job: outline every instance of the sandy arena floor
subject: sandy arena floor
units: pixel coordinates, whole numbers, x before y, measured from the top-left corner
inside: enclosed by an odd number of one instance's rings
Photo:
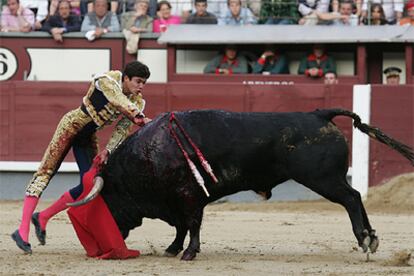
[[[414,254],[414,172],[394,179],[385,185],[371,190],[366,206],[371,223],[378,233],[380,240],[379,251],[368,258],[357,246],[348,216],[343,208],[325,201],[315,202],[232,204],[227,203],[211,205],[206,208],[201,235],[202,244],[201,251],[193,262],[181,262],[179,257],[173,258],[162,257],[163,251],[173,240],[175,233],[173,228],[158,220],[144,220],[143,226],[132,231],[127,241],[128,248],[141,250],[142,255],[138,259],[122,260],[97,260],[86,257],[66,214],[62,212],[48,224],[48,237],[46,246],[38,246],[32,230],[31,237],[33,255],[24,255],[15,245],[10,236],[19,223],[21,211],[21,202],[11,201],[0,202],[0,275],[162,275],[358,275],[414,275],[414,263],[409,254]],[[47,206],[50,202],[43,202],[39,208]]]

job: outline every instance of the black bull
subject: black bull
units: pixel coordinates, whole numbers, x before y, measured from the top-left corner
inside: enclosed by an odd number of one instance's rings
[[[344,110],[319,110],[307,113],[236,113],[221,111],[192,111],[175,113],[176,117],[185,130],[207,159],[218,179],[218,183],[214,183],[200,165],[194,152],[188,144],[184,143],[187,151],[205,180],[210,197],[205,194],[194,178],[182,153],[170,133],[169,126],[170,113],[161,115],[126,140],[110,157],[102,173],[105,185],[101,193],[125,239],[130,230],[142,224],[142,218],[160,218],[176,228],[176,238],[166,250],[166,255],[175,256],[183,249],[183,242],[189,230],[190,242],[181,259],[192,260],[200,249],[200,229],[204,208],[207,204],[220,198],[241,191],[251,190],[265,193],[267,197],[271,196],[271,189],[277,185],[290,179],[294,180],[333,202],[341,204],[347,211],[351,220],[354,234],[364,252],[368,250],[375,252],[378,246],[378,239],[370,224],[359,193],[348,184],[346,179],[349,152],[345,138],[331,120],[334,116],[343,115],[353,118],[355,127],[377,140],[397,150],[414,164],[414,155],[412,149],[387,136],[378,129],[362,123],[357,114]],[[186,139],[179,134],[181,142]]]

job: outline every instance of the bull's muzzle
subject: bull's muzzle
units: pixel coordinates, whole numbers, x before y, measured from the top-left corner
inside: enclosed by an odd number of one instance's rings
[[[86,204],[92,200],[97,196],[98,196],[104,185],[104,181],[102,177],[98,176],[96,176],[93,181],[94,183],[94,185],[89,193],[86,197],[81,200],[70,203],[67,203],[68,206],[73,207],[81,206],[85,204]]]

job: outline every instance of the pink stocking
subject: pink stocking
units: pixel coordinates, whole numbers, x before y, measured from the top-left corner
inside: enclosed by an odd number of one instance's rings
[[[39,213],[39,220],[42,231],[46,229],[46,225],[50,218],[51,218],[60,212],[68,208],[67,204],[65,203],[70,203],[74,201],[72,197],[69,192],[65,192],[62,196],[49,207]]]
[[[38,203],[39,200],[40,199],[34,196],[25,196],[24,201],[23,211],[21,223],[19,227],[19,233],[24,242],[28,242],[29,233],[30,229],[30,223],[32,215]]]

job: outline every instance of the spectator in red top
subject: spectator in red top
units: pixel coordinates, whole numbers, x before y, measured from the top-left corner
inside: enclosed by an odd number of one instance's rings
[[[299,66],[298,74],[303,74],[309,77],[316,78],[321,78],[327,72],[336,72],[336,65],[334,60],[332,57],[328,56],[323,45],[317,44],[313,46],[313,52],[302,59]]]
[[[234,45],[227,45],[224,50],[224,54],[220,54],[214,58],[208,63],[204,69],[204,73],[226,74],[227,75],[248,73],[248,62],[245,57],[238,54],[238,48]]]
[[[252,69],[253,73],[258,74],[289,74],[289,70],[288,61],[285,55],[282,55],[271,46],[269,46],[262,54],[258,60],[253,64]]]
[[[411,25],[414,26],[414,0],[411,0],[407,2],[405,6],[405,11],[407,15],[407,17],[402,18],[399,23],[402,26],[407,26]]]

